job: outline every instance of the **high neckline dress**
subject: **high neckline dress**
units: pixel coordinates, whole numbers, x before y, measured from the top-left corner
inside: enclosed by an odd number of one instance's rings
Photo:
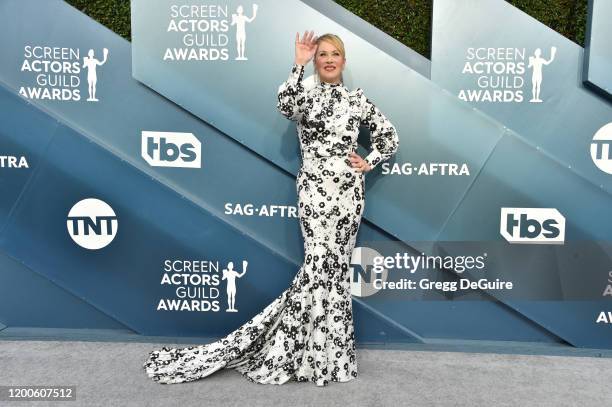
[[[365,158],[372,168],[396,153],[398,146],[398,137],[395,127],[364,95],[361,88],[351,92],[341,83],[304,81],[304,65],[294,64],[287,80],[279,87],[277,108],[282,115],[296,122],[302,161],[296,180],[299,220],[304,243],[304,262],[287,289],[253,318],[226,336],[210,344],[178,348],[165,347],[150,352],[143,366],[149,377],[162,384],[186,382],[201,379],[223,368],[234,368],[252,382],[264,384],[281,384],[291,381],[309,381],[324,387],[331,382],[346,382],[357,377],[357,367],[351,291],[350,261],[364,209],[365,175],[350,166],[349,153],[356,150],[360,124],[368,127],[371,133],[372,150]]]

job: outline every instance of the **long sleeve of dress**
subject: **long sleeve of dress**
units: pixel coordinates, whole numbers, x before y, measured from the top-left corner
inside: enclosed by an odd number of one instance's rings
[[[365,161],[370,165],[372,169],[377,166],[380,162],[387,160],[396,153],[399,146],[399,138],[396,130],[394,126],[385,116],[363,93],[359,88],[361,101],[361,124],[368,127],[371,133],[371,143],[372,151],[365,157]]]
[[[304,73],[304,66],[294,63],[288,79],[278,87],[278,98],[277,109],[288,119],[296,121],[300,119],[304,109],[306,98],[306,92],[302,82]]]

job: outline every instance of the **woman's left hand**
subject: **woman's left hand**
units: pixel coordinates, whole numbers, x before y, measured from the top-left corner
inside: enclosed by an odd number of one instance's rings
[[[369,164],[360,156],[355,152],[352,152],[348,155],[350,156],[351,166],[357,170],[355,171],[362,172],[367,172],[371,170],[371,168]]]

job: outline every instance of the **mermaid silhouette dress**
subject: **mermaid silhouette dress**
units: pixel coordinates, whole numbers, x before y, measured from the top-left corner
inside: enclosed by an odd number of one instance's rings
[[[356,151],[359,125],[369,126],[373,150],[364,158],[373,167],[392,156],[398,148],[398,138],[396,130],[386,117],[366,98],[360,88],[350,92],[343,84],[303,83],[304,66],[294,63],[289,78],[279,87],[277,108],[286,118],[296,121],[302,159],[296,182],[299,221],[304,241],[304,262],[287,289],[253,318],[226,336],[212,343],[181,348],[163,347],[150,353],[143,367],[150,378],[164,384],[198,380],[223,368],[234,368],[252,382],[264,384],[282,384],[288,381],[312,381],[318,386],[326,386],[331,382],[345,382],[357,377],[357,368],[349,265],[364,207],[364,175],[351,167],[348,155],[350,151]]]

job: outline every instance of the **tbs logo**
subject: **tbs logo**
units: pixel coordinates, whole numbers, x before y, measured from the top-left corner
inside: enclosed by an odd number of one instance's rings
[[[141,150],[141,155],[150,166],[165,167],[201,168],[201,143],[192,133],[162,132],[142,131]]]
[[[565,218],[557,209],[551,208],[501,208],[500,234],[510,243],[559,244],[564,244],[565,230]]]

